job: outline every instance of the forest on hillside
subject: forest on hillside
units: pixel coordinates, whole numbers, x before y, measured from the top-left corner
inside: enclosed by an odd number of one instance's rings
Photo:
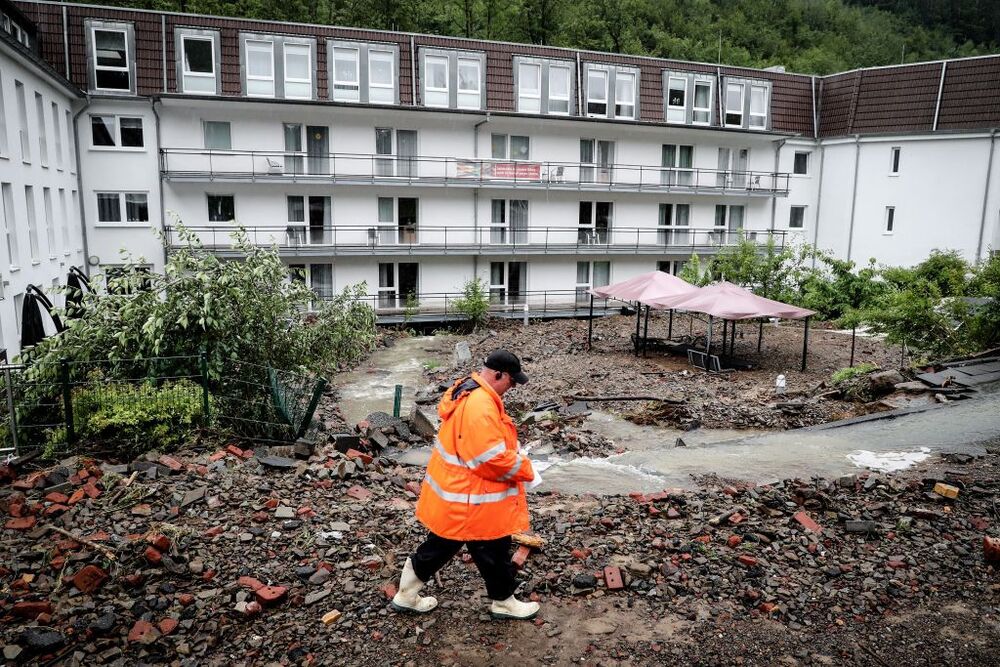
[[[405,31],[529,43],[756,67],[782,66],[793,72],[823,74],[855,68],[994,53],[1000,40],[1000,0],[126,0],[101,4],[140,8]]]

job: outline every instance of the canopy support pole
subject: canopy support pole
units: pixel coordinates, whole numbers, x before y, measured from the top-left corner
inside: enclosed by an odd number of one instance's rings
[[[713,323],[713,316],[709,315],[708,324],[707,340],[706,349],[706,354],[711,354],[712,335]]]
[[[635,342],[635,346],[634,353],[637,358],[639,355],[640,333],[642,306],[637,300],[636,305],[637,317],[636,321]]]
[[[810,317],[806,317],[805,319],[803,343],[801,371],[805,372],[807,368],[807,355],[809,332]]]
[[[593,318],[594,316],[594,296],[592,293],[590,296],[589,310],[588,329],[588,351],[592,349]]]
[[[731,336],[729,354],[731,359],[734,355],[735,344],[736,330],[736,326],[737,322],[734,320],[731,327]]]
[[[670,309],[669,313],[668,330],[668,340],[672,340],[673,319],[674,317],[674,309]]]
[[[762,318],[759,322],[759,327],[757,347],[757,351],[758,355],[761,351],[763,332],[763,327],[764,321]]]
[[[722,343],[722,356],[726,355],[727,342],[728,338],[728,327],[729,321],[723,318]]]
[[[647,304],[644,322],[643,334],[642,353],[645,358],[647,348],[648,338],[648,330],[650,311],[651,307]]]
[[[852,329],[851,351],[850,362],[849,366],[853,368],[855,361],[855,357],[856,335],[856,324]]]

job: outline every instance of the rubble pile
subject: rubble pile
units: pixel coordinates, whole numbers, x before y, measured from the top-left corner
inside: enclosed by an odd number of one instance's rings
[[[403,560],[424,536],[413,515],[422,472],[334,442],[303,458],[230,446],[213,452],[180,452],[117,465],[75,458],[41,470],[24,461],[0,469],[0,619],[0,644],[9,665],[49,661],[64,664],[387,664],[464,663],[458,649],[512,642],[511,631],[544,662],[568,661],[586,655],[654,659],[663,642],[631,635],[625,622],[581,615],[598,608],[629,616],[632,627],[670,616],[689,624],[668,654],[689,660],[700,654],[720,626],[766,618],[793,633],[864,633],[893,613],[961,601],[996,600],[1000,481],[997,457],[952,459],[918,479],[868,473],[829,481],[790,481],[759,487],[720,484],[707,489],[600,498],[532,494],[533,536],[523,538],[514,558],[521,568],[522,594],[544,603],[536,624],[500,624],[488,620],[478,572],[465,554],[427,586],[443,606],[429,617],[400,616],[387,610]]]

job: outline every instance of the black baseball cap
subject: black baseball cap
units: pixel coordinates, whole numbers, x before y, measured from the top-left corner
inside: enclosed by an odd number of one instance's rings
[[[522,385],[528,383],[528,377],[522,370],[520,361],[517,356],[510,352],[505,350],[498,350],[493,352],[486,358],[484,363],[485,367],[496,371],[509,373],[516,384]]]

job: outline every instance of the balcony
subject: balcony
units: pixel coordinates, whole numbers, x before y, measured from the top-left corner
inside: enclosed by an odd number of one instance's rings
[[[733,171],[620,164],[605,165],[570,162],[511,161],[420,156],[406,157],[384,155],[339,153],[315,155],[277,151],[226,151],[164,148],[160,150],[160,172],[166,180],[196,182],[250,182],[309,183],[339,185],[410,185],[448,187],[562,190],[593,192],[634,192],[756,196],[787,196],[790,174],[748,171]]]
[[[724,228],[658,227],[631,228],[578,226],[513,228],[509,225],[458,226],[378,225],[341,225],[325,227],[291,224],[281,227],[247,227],[245,232],[251,245],[262,247],[276,247],[286,256],[310,257],[351,256],[420,256],[465,255],[501,256],[520,255],[619,255],[711,253],[720,247],[735,244],[747,239],[762,245],[773,239],[777,246],[784,247],[786,231],[728,230]],[[238,245],[234,242],[232,226],[186,226],[206,248],[221,254],[240,255]],[[175,248],[186,246],[176,227],[165,227],[168,247]]]

